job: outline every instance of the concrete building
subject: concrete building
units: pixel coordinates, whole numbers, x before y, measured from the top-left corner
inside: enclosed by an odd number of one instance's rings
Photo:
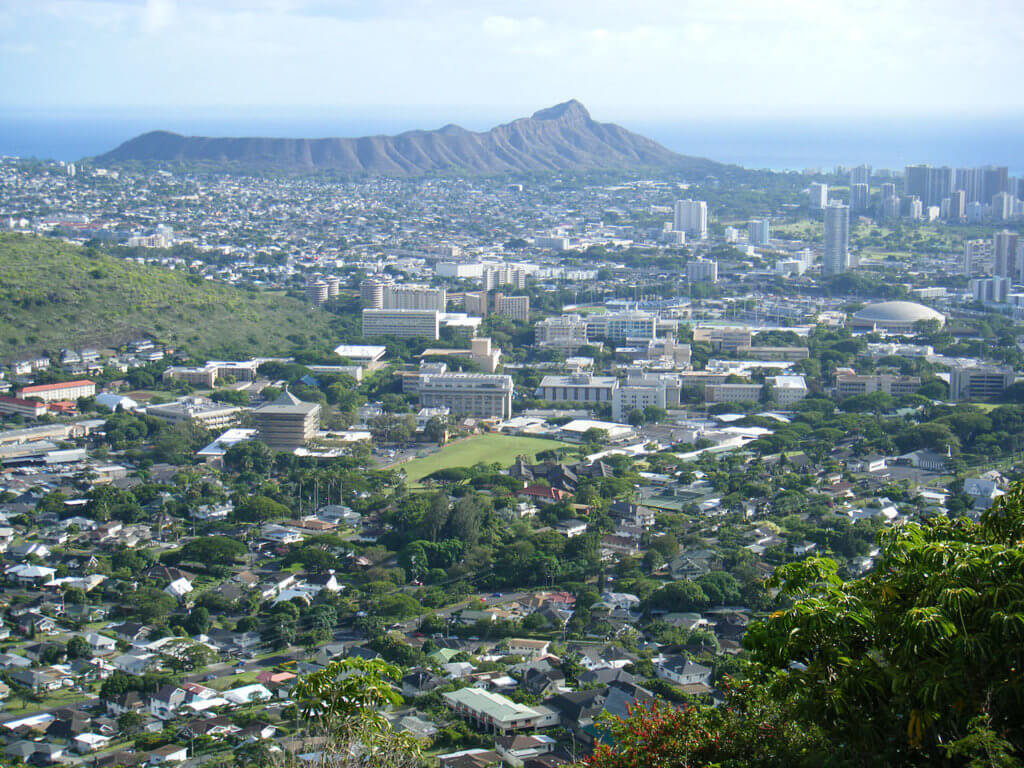
[[[506,296],[500,292],[495,294],[494,299],[494,313],[498,315],[506,316],[517,322],[528,322],[530,314],[530,300],[528,296]]]
[[[950,374],[950,396],[952,400],[957,401],[996,398],[1014,383],[1015,375],[1012,368],[1004,366],[999,366],[977,365],[979,366],[958,366],[951,369]]]
[[[849,317],[846,326],[854,330],[880,331],[892,334],[914,334],[915,325],[922,321],[937,321],[941,328],[945,323],[945,316],[929,307],[914,302],[898,301],[889,301],[869,304]]]
[[[439,339],[440,313],[434,310],[396,309],[363,309],[362,314],[362,337],[372,337],[389,335],[401,338],[426,338],[435,340]]]
[[[610,376],[595,376],[585,373],[568,375],[550,375],[543,378],[536,392],[536,396],[543,400],[554,402],[580,402],[584,403],[611,402],[615,390],[619,386],[617,378]]]
[[[444,313],[447,307],[447,296],[445,288],[435,288],[423,285],[388,285],[383,287],[382,310],[429,310]]]
[[[29,418],[38,418],[44,415],[48,412],[48,408],[44,403],[34,400],[26,400],[14,397],[4,396],[0,396],[0,414],[11,415],[19,415]]]
[[[581,316],[576,314],[547,317],[535,324],[535,342],[539,347],[556,349],[571,355],[581,347],[588,345],[587,321]]]
[[[824,227],[824,251],[822,272],[826,276],[841,274],[849,270],[850,266],[849,245],[849,207],[843,204],[834,202],[825,208]]]
[[[863,213],[869,210],[870,206],[870,187],[865,183],[851,184],[850,191],[850,207],[853,212],[859,213]]]
[[[506,265],[484,265],[481,273],[482,285],[485,291],[489,291],[507,285],[517,290],[524,290],[528,273],[522,266]],[[569,246],[567,239],[559,238],[562,242],[557,246],[547,246],[553,247],[557,250],[566,250]]]
[[[871,173],[872,169],[870,165],[862,165],[851,169],[849,173],[849,184],[852,186],[856,184],[864,184],[866,185],[870,183]]]
[[[319,306],[325,303],[329,296],[329,290],[328,285],[325,281],[317,279],[308,282],[306,288],[306,297],[309,302],[315,306]]]
[[[198,397],[189,397],[176,402],[149,406],[145,410],[146,414],[155,417],[172,424],[190,421],[201,425],[209,429],[219,429],[228,426],[236,421],[240,408]]]
[[[340,357],[346,359],[355,365],[360,366],[369,371],[375,370],[381,367],[387,350],[386,346],[380,345],[358,345],[342,344],[334,349],[334,353]]]
[[[693,341],[709,343],[713,351],[735,352],[742,347],[750,347],[752,340],[752,332],[749,328],[743,327],[709,326],[699,326],[693,330]]]
[[[484,418],[509,419],[511,415],[513,388],[512,377],[505,375],[453,373],[421,374],[419,378],[418,393],[420,406],[426,408],[448,408],[452,414]]]
[[[705,403],[713,403],[756,402],[760,399],[763,385],[755,383],[724,383],[720,384],[705,384]]]
[[[1021,271],[1018,263],[1019,235],[1015,232],[1004,230],[994,234],[992,241],[992,275],[1000,277],[1006,277],[1012,280],[1018,279]]]
[[[828,203],[828,185],[823,183],[811,183],[809,187],[809,207],[813,209],[824,209]]]
[[[766,218],[764,219],[753,219],[748,222],[748,239],[751,244],[763,246],[768,244],[770,240],[770,220]]]
[[[65,382],[27,386],[19,388],[16,392],[16,396],[21,399],[36,399],[46,403],[62,401],[73,401],[83,397],[92,397],[96,391],[96,384],[89,380],[76,380]]]
[[[481,317],[488,315],[489,303],[489,294],[485,291],[479,291],[477,292],[466,292],[463,296],[463,302],[464,308],[467,314]]]
[[[360,284],[360,298],[362,303],[365,308],[376,309],[383,309],[383,303],[384,289],[394,284],[393,278],[385,274],[378,273],[363,280]]]
[[[974,278],[969,281],[969,289],[973,298],[977,301],[984,303],[1006,304],[1009,300],[1009,296],[1012,285],[1011,280],[1007,277],[993,277],[991,278]]]
[[[860,375],[850,372],[837,372],[836,378],[835,395],[840,399],[852,396],[880,392],[895,396],[916,393],[921,386],[921,378],[914,376],[904,376],[889,374],[882,374]]]
[[[804,376],[800,375],[779,375],[766,377],[765,382],[769,385],[773,401],[780,406],[789,406],[807,396],[808,390]]]
[[[272,448],[283,450],[292,450],[305,445],[315,436],[318,429],[321,409],[318,403],[303,402],[286,390],[273,401],[253,410],[253,418],[259,439]]]
[[[949,202],[946,211],[946,219],[952,222],[958,222],[963,221],[966,215],[966,207],[967,203],[965,191],[961,190],[953,190],[948,198]]]
[[[218,377],[218,370],[207,366],[199,367],[172,366],[164,371],[161,377],[164,381],[172,380],[183,381],[194,387],[205,388],[209,389],[213,388]]]
[[[686,262],[686,273],[687,281],[691,283],[697,283],[702,282],[715,284],[718,280],[718,261],[699,258]]]
[[[588,316],[586,329],[587,339],[602,339],[613,342],[623,342],[629,339],[652,339],[656,337],[658,326],[658,318],[655,314],[638,310],[628,310],[619,312],[610,312]]]
[[[949,197],[954,185],[954,173],[952,168],[946,167],[934,168],[924,164],[905,167],[904,178],[904,195],[919,198],[925,206],[940,205],[942,200]]]
[[[651,406],[667,410],[668,406],[668,387],[662,383],[651,383],[627,384],[614,388],[612,395],[612,419],[616,422],[625,422],[631,412],[635,410],[643,411],[644,407]],[[676,392],[678,402],[678,382]]]
[[[688,237],[703,239],[707,238],[708,220],[707,202],[688,199],[675,201],[673,227],[675,231],[685,232]]]
[[[969,277],[990,274],[994,265],[993,254],[993,240],[985,239],[977,239],[964,241],[963,274]]]

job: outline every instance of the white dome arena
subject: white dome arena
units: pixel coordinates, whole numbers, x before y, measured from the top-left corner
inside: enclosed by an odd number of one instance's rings
[[[870,304],[853,314],[846,323],[849,327],[856,330],[875,330],[893,333],[913,333],[915,323],[924,320],[937,320],[940,326],[945,324],[945,315],[921,304],[903,301],[889,301]]]

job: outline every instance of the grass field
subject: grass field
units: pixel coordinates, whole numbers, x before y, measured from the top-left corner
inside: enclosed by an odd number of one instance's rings
[[[477,463],[499,463],[505,466],[511,465],[517,456],[526,455],[532,459],[538,452],[565,447],[567,443],[547,439],[488,434],[466,438],[450,444],[439,451],[425,458],[416,459],[390,468],[405,470],[408,484],[418,484],[422,478],[444,468],[466,466],[471,466]]]

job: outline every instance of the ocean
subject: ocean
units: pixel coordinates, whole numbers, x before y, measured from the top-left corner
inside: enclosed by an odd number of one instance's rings
[[[871,164],[874,168],[902,169],[905,165],[919,163],[967,167],[991,164],[1008,166],[1012,175],[1024,175],[1024,144],[1020,118],[943,119],[927,118],[840,120],[736,119],[699,119],[684,122],[618,120],[624,127],[653,139],[677,152],[757,169],[790,170]],[[0,155],[75,161],[102,153],[139,134],[159,128],[189,135],[232,136],[316,137],[391,134],[416,128],[437,128],[443,124],[439,114],[403,116],[392,112],[297,117],[258,113],[220,116],[77,113],[70,115],[46,115],[0,112]],[[484,130],[495,122],[477,119],[461,123],[470,130]]]

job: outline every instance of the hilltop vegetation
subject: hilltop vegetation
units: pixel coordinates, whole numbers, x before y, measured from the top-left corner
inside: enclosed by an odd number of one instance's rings
[[[195,355],[234,357],[253,354],[277,354],[335,338],[332,315],[311,310],[303,301],[275,293],[237,288],[175,271],[120,260],[95,250],[70,245],[57,240],[16,235],[0,235],[0,360],[68,347],[113,346],[145,334],[170,345],[184,345]]]

